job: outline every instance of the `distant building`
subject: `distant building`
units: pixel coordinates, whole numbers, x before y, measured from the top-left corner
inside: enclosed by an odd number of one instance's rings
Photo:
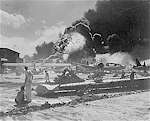
[[[22,63],[23,62],[23,58],[22,60],[19,56],[20,53],[17,52],[13,50],[6,48],[0,48],[0,73],[3,73],[4,71],[4,66],[3,68],[2,63],[19,63],[17,62]]]
[[[13,50],[6,48],[0,48],[0,60],[5,59],[7,59],[7,61],[5,62],[10,63],[23,62],[23,61],[19,56],[20,53],[17,52]]]

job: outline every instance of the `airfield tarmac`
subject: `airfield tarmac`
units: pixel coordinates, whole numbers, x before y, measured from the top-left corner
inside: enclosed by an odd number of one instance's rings
[[[35,112],[32,112],[25,115],[6,117],[0,117],[0,120],[7,121],[43,121],[47,120],[54,121],[144,121],[149,121],[150,119],[150,91],[139,93],[137,94],[129,95],[118,97],[106,99],[98,100],[90,102],[84,102],[76,105],[72,107],[68,106],[59,107]],[[16,95],[17,91],[23,83],[24,81],[24,77],[23,75],[17,78],[15,75],[11,74],[7,74],[0,78],[0,110],[5,112],[6,111],[10,110],[15,107],[13,105],[15,104],[14,99]],[[42,103],[46,101],[50,103],[55,103],[63,101],[69,101],[74,98],[77,98],[75,97],[70,97],[50,98],[51,99],[34,96],[36,95],[33,91],[32,96],[33,100],[32,104],[40,105]],[[39,76],[35,76],[35,78],[33,81],[33,87],[44,81],[43,77],[45,76],[43,75],[37,75]],[[57,74],[53,74],[52,76],[51,74],[51,80],[52,79],[57,76]],[[84,78],[86,78],[86,75],[79,75]]]

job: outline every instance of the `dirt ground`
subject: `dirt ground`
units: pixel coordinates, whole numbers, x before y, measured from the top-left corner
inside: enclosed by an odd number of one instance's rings
[[[144,92],[142,93],[125,96],[114,98],[100,100],[89,102],[84,103],[77,105],[73,107],[63,107],[57,108],[52,110],[47,117],[48,118],[55,121],[56,120],[57,121],[61,120],[62,121],[149,121],[150,119],[150,96],[150,92]],[[47,110],[45,113],[50,111]],[[45,115],[43,114],[42,114],[43,116]]]
[[[47,121],[45,120],[54,121],[149,121],[150,119],[150,91],[146,92],[144,92],[136,94],[129,95],[118,97],[106,99],[99,100],[88,102],[87,102],[72,106],[67,106],[59,107],[51,109],[44,110],[35,112],[29,113],[25,115],[20,116],[4,117],[6,118],[2,117],[0,119],[4,121],[30,121]]]
[[[135,94],[120,96],[122,97],[117,97],[104,99],[88,102],[86,102],[71,106],[64,106],[55,108],[51,108],[46,110],[31,112],[25,115],[17,115],[9,117],[0,117],[0,121],[150,121],[150,91],[146,91],[148,92],[143,92]],[[20,80],[20,78],[17,82],[15,78],[16,83],[12,80],[7,79],[6,82],[12,82],[10,83],[0,84],[0,110],[3,111],[11,110],[13,107],[14,103],[14,99],[16,95],[17,91],[15,90],[19,89],[21,84],[24,80]],[[44,100],[48,100],[48,102],[55,102],[62,100],[67,100],[68,98],[51,99],[47,99],[39,97],[38,97],[33,94],[33,100],[40,103],[46,101]],[[1,80],[2,83],[5,80]],[[38,80],[34,80],[35,83]]]

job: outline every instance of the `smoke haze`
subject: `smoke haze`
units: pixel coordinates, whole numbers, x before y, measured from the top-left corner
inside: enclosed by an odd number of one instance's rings
[[[150,22],[150,2],[146,1],[118,1],[112,0],[110,1],[97,1],[96,6],[95,4],[95,9],[90,9],[85,13],[83,18],[72,23],[72,25],[65,30],[64,34],[70,34],[71,38],[68,42],[64,49],[64,53],[63,58],[66,60],[70,59],[71,60],[80,59],[84,57],[90,56],[94,56],[97,54],[101,54],[106,57],[103,59],[110,62],[114,62],[126,65],[129,64],[133,64],[135,58],[144,59],[150,58],[149,52],[150,44],[150,26],[149,28]]]
[[[108,63],[115,63],[123,65],[131,65],[135,64],[133,59],[131,55],[127,53],[122,52],[118,52],[113,54],[106,53],[108,54],[100,54],[96,55],[96,60],[97,62],[101,62],[105,64]]]
[[[72,33],[71,34],[71,38],[68,45],[65,47],[65,51],[63,52],[68,53],[72,53],[78,50],[84,49],[83,48],[86,43],[86,40],[84,36],[83,37],[80,33],[74,32]]]

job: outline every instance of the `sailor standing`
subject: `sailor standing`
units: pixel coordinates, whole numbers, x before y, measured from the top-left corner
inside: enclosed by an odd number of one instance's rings
[[[125,78],[125,74],[124,70],[122,70],[121,79]]]
[[[46,82],[44,83],[48,83],[49,81],[49,75],[47,71],[45,69],[45,78]]]
[[[133,70],[130,75],[130,80],[134,80],[135,76],[135,72]]]
[[[31,71],[28,70],[28,67],[25,67],[25,85],[24,83],[25,87],[25,94],[28,102],[31,102],[31,91],[32,91],[31,87],[33,78],[33,73],[32,75]]]

